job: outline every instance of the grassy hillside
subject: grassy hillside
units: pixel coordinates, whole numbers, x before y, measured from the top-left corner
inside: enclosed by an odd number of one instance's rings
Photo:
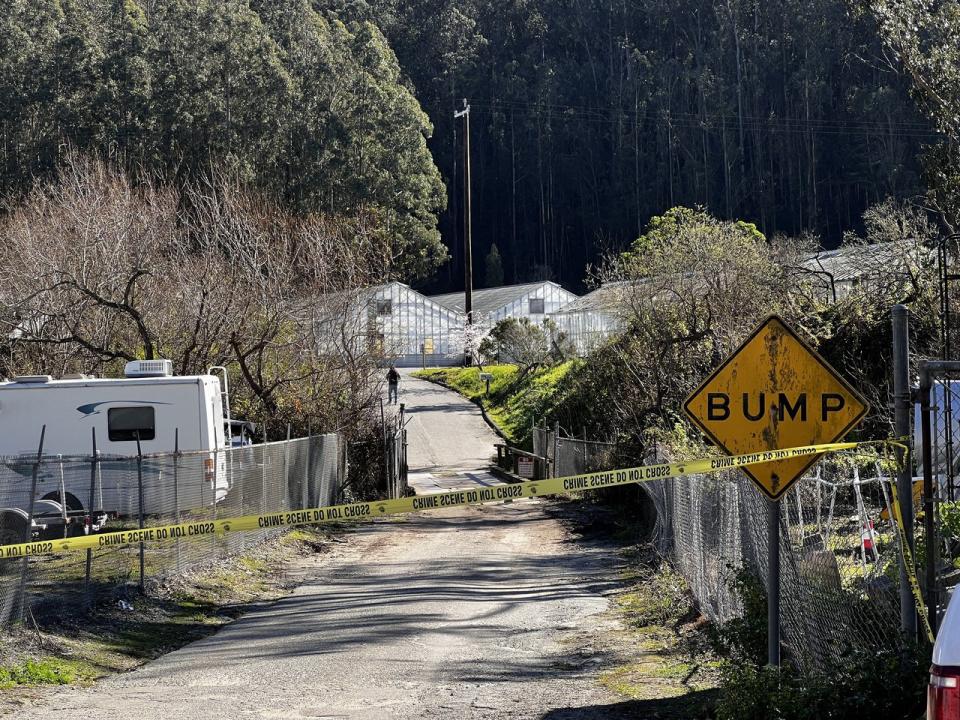
[[[476,367],[427,369],[413,374],[417,377],[441,384],[455,390],[483,407],[492,421],[498,426],[511,444],[529,449],[531,441],[531,425],[534,420],[542,420],[559,402],[566,388],[565,378],[579,361],[568,361],[557,365],[522,375],[515,365],[488,365],[481,370]],[[490,394],[486,394],[485,384],[480,378],[481,372],[492,374]]]

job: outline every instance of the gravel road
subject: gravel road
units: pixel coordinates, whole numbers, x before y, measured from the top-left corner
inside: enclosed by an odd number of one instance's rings
[[[109,678],[88,689],[66,688],[22,712],[35,720],[131,718],[153,719],[340,718],[382,720],[437,718],[588,720],[619,716],[613,708],[617,701],[598,686],[593,676],[604,657],[595,640],[614,623],[604,613],[617,576],[615,559],[606,549],[576,542],[539,500],[413,515],[356,527],[332,553],[312,558],[300,572],[308,579],[287,598],[254,610],[212,636],[171,653],[135,671]],[[484,463],[491,435],[477,413],[450,392],[406,378],[403,398],[414,413],[411,454],[422,469],[442,471]]]

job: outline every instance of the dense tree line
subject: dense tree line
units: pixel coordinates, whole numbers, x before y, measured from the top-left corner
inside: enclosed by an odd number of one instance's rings
[[[702,205],[720,217],[753,221],[766,236],[812,231],[834,246],[868,206],[888,196],[909,197],[925,190],[919,157],[925,144],[935,141],[937,129],[916,110],[906,89],[907,82],[888,61],[874,17],[841,0],[692,0],[625,3],[608,0],[412,0],[343,0],[343,11],[379,23],[437,128],[431,147],[448,183],[450,203],[441,225],[455,255],[462,232],[462,124],[451,116],[466,96],[472,106],[475,263],[481,263],[492,242],[498,244],[508,282],[551,274],[571,284],[580,281],[584,265],[604,249],[624,247],[640,234],[649,218],[677,205]],[[443,280],[457,287],[461,263],[456,257]]]
[[[224,168],[245,182],[273,195],[294,211],[375,218],[378,231],[391,242],[394,271],[412,278],[430,273],[446,258],[436,225],[436,213],[445,205],[444,188],[425,141],[432,128],[411,91],[400,80],[400,68],[382,33],[370,22],[343,23],[335,14],[317,10],[306,0],[9,0],[0,12],[0,191],[10,205],[23,197],[37,178],[52,174],[71,148],[111,157],[137,173],[145,171],[180,186]]]
[[[858,223],[864,209],[885,197],[915,197],[931,186],[950,188],[957,150],[942,139],[952,126],[932,115],[955,95],[955,71],[939,48],[949,47],[952,5],[931,0],[890,3],[880,0],[730,0],[630,3],[595,0],[325,0],[10,0],[0,12],[0,192],[9,205],[55,168],[69,148],[94,151],[181,185],[222,166],[297,211],[372,217],[393,246],[392,271],[406,280],[428,279],[447,257],[436,220],[454,257],[433,285],[460,286],[462,238],[463,126],[452,114],[469,97],[473,133],[475,277],[504,283],[551,276],[576,286],[587,263],[630,244],[651,217],[677,205],[703,206],[719,217],[752,221],[768,237],[813,231],[831,246]],[[927,101],[919,110],[906,88]]]

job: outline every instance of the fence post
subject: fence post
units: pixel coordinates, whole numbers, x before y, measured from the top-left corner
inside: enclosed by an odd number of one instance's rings
[[[219,467],[219,448],[215,446],[214,451],[213,476],[211,495],[212,518],[216,521],[218,512],[217,503],[217,489],[219,481],[218,473]],[[215,535],[212,539],[212,543],[215,549],[217,541]]]
[[[587,431],[585,427],[583,429],[583,442],[582,446],[583,452],[583,464],[580,472],[588,472],[588,440]]]
[[[560,426],[559,422],[555,422],[554,427],[554,431],[553,444],[554,446],[552,476],[554,477],[558,476],[558,469],[560,464],[559,459],[560,431]]]
[[[405,427],[401,431],[401,485],[404,495],[409,488],[408,446],[407,437],[407,431]]]
[[[180,454],[179,447],[179,429],[175,427],[175,438],[173,474],[175,517],[175,523],[180,525],[181,519],[179,497],[179,493],[178,470]],[[176,566],[178,573],[181,571],[181,548],[179,535],[176,539],[175,551],[176,555]]]
[[[59,476],[60,480],[59,485],[59,496],[61,507],[61,518],[63,522],[63,537],[66,538],[68,531],[68,516],[66,499],[65,480],[62,455],[61,453],[59,456]]]
[[[85,521],[85,528],[88,533],[92,532],[93,517],[95,498],[95,490],[98,460],[98,453],[95,428],[91,428],[92,438],[91,473],[90,478],[89,499],[87,509],[87,517]],[[92,608],[93,604],[93,599],[91,593],[92,555],[92,548],[86,549],[85,576],[85,600],[88,610]]]
[[[143,486],[142,461],[142,449],[139,431],[136,431],[137,453],[138,502],[138,525],[139,529],[144,529],[144,509]],[[142,540],[139,544],[139,589],[142,594],[145,589],[145,546]]]
[[[283,473],[284,491],[284,495],[286,503],[286,509],[292,509],[293,504],[289,484],[289,454],[291,434],[291,424],[287,423],[286,440],[284,447],[284,469]]]
[[[392,431],[388,431],[386,424],[384,427],[384,450],[386,465],[386,472],[387,476],[386,483],[386,490],[388,498],[392,499],[395,498],[394,452]]]
[[[895,420],[895,432],[898,438],[910,444],[910,417],[911,407],[909,365],[909,318],[907,308],[903,305],[896,305],[892,308],[893,366],[893,380]],[[904,451],[898,448],[896,452],[900,466],[896,487],[902,516],[903,532],[912,555],[914,514],[912,490],[912,475]],[[899,553],[899,578],[901,630],[905,638],[912,642],[917,638],[917,616],[903,553]]]
[[[267,490],[267,468],[266,470],[269,445],[265,443],[260,447],[261,459],[261,494],[260,513],[263,514],[267,511],[268,507]],[[272,452],[271,454],[271,461],[272,459]]]
[[[400,403],[399,408],[399,417],[398,430],[396,435],[398,468],[397,467],[398,485],[398,489],[397,498],[403,497],[407,484],[406,440],[405,419],[405,403]]]
[[[920,362],[920,401],[923,486],[924,529],[925,543],[925,577],[927,613],[930,626],[935,635],[937,631],[938,609],[938,592],[936,578],[937,552],[938,548],[934,511],[934,496],[931,417],[931,401],[932,379],[925,361]],[[912,498],[912,484],[908,482],[906,486]],[[949,396],[945,391],[945,402],[952,402]],[[912,541],[912,532],[908,537],[908,542]]]
[[[34,510],[34,503],[39,469],[42,459],[46,425],[43,425],[37,454],[32,473],[31,488],[28,505],[28,514],[26,530],[26,537],[23,538],[23,542],[29,542],[31,538]],[[19,594],[20,602],[16,620],[21,620],[24,615],[26,599],[25,595],[29,556],[24,556],[22,564],[21,575],[19,587]]]
[[[338,441],[342,457],[342,474],[336,488],[336,501],[340,502],[345,495],[344,490],[350,481],[350,476],[351,468],[349,443],[341,436]]]
[[[767,584],[768,602],[768,663],[771,667],[780,668],[780,499],[768,502],[768,580]]]
[[[311,507],[311,502],[309,489],[311,476],[311,461],[312,457],[311,448],[312,441],[311,434],[311,429],[308,424],[308,433],[306,441],[306,450],[307,454],[305,471],[302,490],[302,501],[301,508],[305,509]]]

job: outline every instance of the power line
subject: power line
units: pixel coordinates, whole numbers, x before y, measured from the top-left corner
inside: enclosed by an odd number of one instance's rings
[[[789,134],[797,134],[878,136],[892,133],[898,136],[933,140],[944,138],[943,134],[920,123],[843,120],[823,120],[772,116],[766,117],[744,116],[743,122],[735,115],[699,115],[688,113],[663,113],[637,112],[613,108],[605,109],[599,108],[581,109],[576,106],[548,105],[507,101],[474,101],[482,115],[495,117],[498,112],[506,112],[523,117],[562,122],[579,122],[589,124],[618,125],[624,122],[639,122],[665,128],[692,128],[706,131],[736,129]],[[616,113],[617,117],[610,117],[610,113]]]
[[[766,122],[772,120],[800,124],[831,125],[840,127],[855,126],[880,127],[897,126],[925,130],[929,130],[930,124],[924,121],[907,122],[901,121],[894,122],[842,119],[809,118],[782,116],[725,115],[719,114],[710,116],[699,113],[671,112],[669,117],[676,118],[692,119],[700,121],[705,117],[722,118],[736,120],[742,119]],[[488,100],[473,100],[474,104],[485,105],[490,107],[505,106],[540,110],[544,108],[554,110],[562,114],[584,114],[605,117],[612,111],[627,116],[656,117],[650,113],[638,113],[624,108],[556,103],[539,101],[535,102],[504,99],[492,99]]]

